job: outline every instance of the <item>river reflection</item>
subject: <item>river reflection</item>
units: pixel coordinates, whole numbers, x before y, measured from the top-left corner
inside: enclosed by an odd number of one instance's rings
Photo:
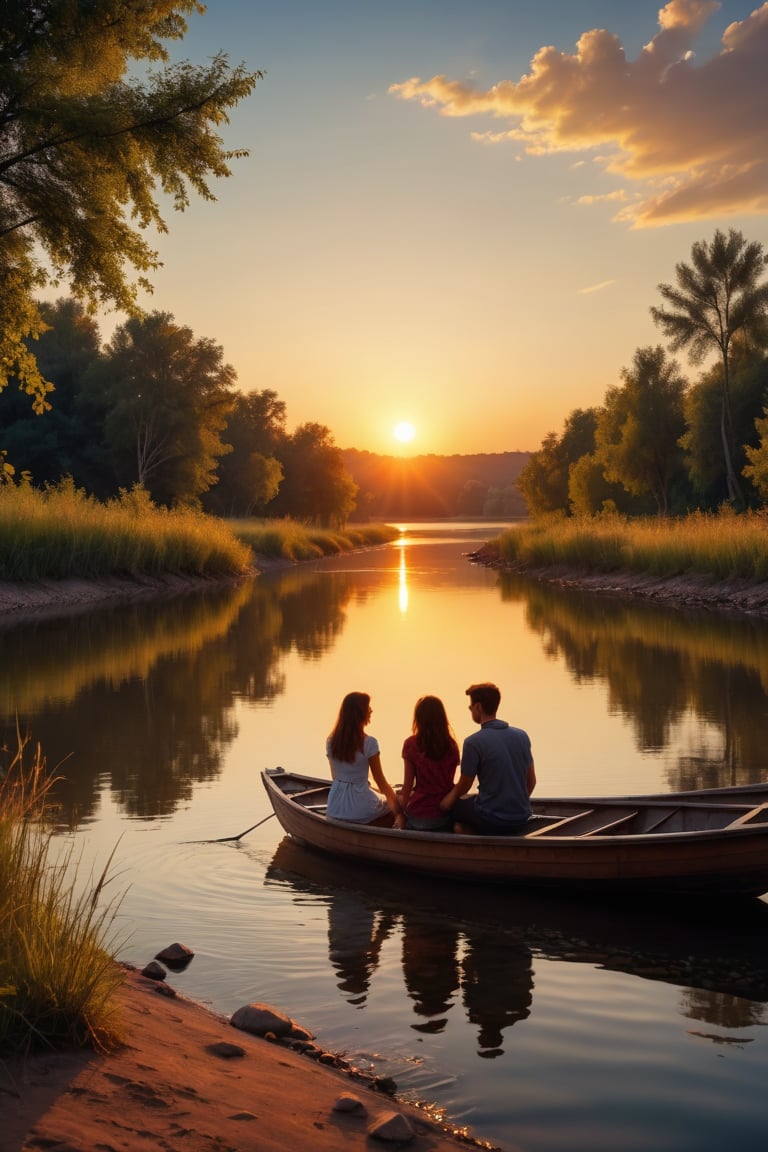
[[[309,659],[320,657],[343,628],[345,606],[352,593],[352,578],[343,574],[322,581],[306,570],[292,570],[277,580],[255,580],[176,598],[109,608],[4,630],[0,696],[6,703],[0,738],[8,756],[15,750],[15,724],[41,742],[48,764],[62,772],[55,794],[67,821],[91,819],[104,773],[122,809],[133,817],[167,816],[191,796],[193,786],[219,775],[226,750],[238,736],[235,701],[267,703],[287,690],[278,662],[284,652],[294,649]]]
[[[603,965],[613,970],[682,985],[680,1015],[730,1030],[768,1023],[768,973],[764,959],[768,938],[768,904],[746,898],[717,908],[718,925],[713,928],[710,905],[650,899],[626,907],[617,902],[568,900],[452,882],[448,891],[442,881],[421,877],[409,877],[405,906],[401,879],[391,879],[374,867],[356,866],[353,879],[345,862],[330,859],[285,837],[267,867],[265,885],[286,886],[299,897],[309,894],[328,908],[329,963],[341,979],[336,986],[349,1002],[364,1008],[385,939],[399,933],[404,991],[420,1021],[412,1028],[432,1035],[444,1031],[449,1013],[459,1004],[476,1033],[478,1055],[491,1058],[503,1055],[505,1032],[530,1015],[534,992],[534,958]]]
[[[639,749],[654,752],[668,747],[674,730],[687,715],[697,715],[705,726],[699,734],[700,744],[679,757],[668,774],[669,791],[755,782],[765,775],[765,750],[768,745],[768,627],[765,620],[683,610],[571,591],[566,595],[552,585],[533,583],[513,574],[502,574],[498,582],[502,599],[525,605],[526,620],[552,658],[563,659],[577,683],[604,682],[608,685],[608,708],[631,719]],[[713,745],[713,728],[720,739]]]
[[[620,603],[514,579],[470,563],[465,555],[500,526],[412,525],[391,545],[176,597],[23,621],[0,617],[0,736],[7,758],[15,750],[17,721],[64,777],[56,787],[64,824],[80,823],[58,839],[66,850],[74,838],[98,875],[111,849],[125,895],[120,926],[129,941],[120,956],[140,967],[174,939],[189,944],[196,959],[174,983],[224,1014],[253,999],[266,999],[300,1019],[328,1048],[365,1054],[410,1096],[437,1104],[481,1139],[536,1151],[711,1152],[764,1146],[768,909],[766,899],[704,906],[600,905],[393,876],[323,861],[283,839],[259,780],[259,769],[277,765],[325,777],[324,741],[346,690],[368,690],[385,772],[396,783],[415,701],[427,691],[442,696],[460,741],[471,729],[464,690],[472,680],[494,679],[502,686],[502,716],[531,732],[541,794],[599,795],[754,782],[764,778],[768,727],[768,622]],[[218,843],[246,829],[244,840]]]

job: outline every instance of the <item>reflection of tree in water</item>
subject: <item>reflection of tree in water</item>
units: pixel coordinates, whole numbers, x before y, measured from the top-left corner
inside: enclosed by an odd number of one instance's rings
[[[321,656],[331,648],[342,631],[346,620],[346,606],[354,589],[356,596],[360,593],[349,573],[341,572],[326,572],[322,576],[306,571],[293,571],[282,575],[280,582],[280,598],[282,618],[278,639],[282,651],[294,649],[307,660]]]
[[[478,1055],[491,1058],[502,1054],[503,1033],[505,1029],[528,1017],[533,997],[533,973],[532,954],[526,943],[506,937],[502,929],[479,927],[466,933],[465,953],[461,962],[462,976],[462,997],[469,1021],[478,1026]]]
[[[683,759],[670,783],[671,789],[755,782],[762,778],[765,746],[768,742],[768,709],[764,708],[768,681],[768,625],[763,621],[690,612],[646,603],[641,604],[559,589],[503,573],[499,584],[504,599],[525,600],[529,627],[540,635],[546,652],[561,656],[578,681],[605,681],[609,690],[609,709],[633,719],[638,745],[642,750],[667,748],[672,730],[691,711],[720,730],[721,747],[703,756]]]
[[[366,1002],[371,976],[378,965],[382,945],[392,932],[396,919],[391,913],[379,912],[354,892],[339,890],[328,899],[328,922],[329,958],[340,979],[337,987],[347,995],[348,1002],[361,1007]]]
[[[190,797],[194,785],[218,775],[226,749],[235,737],[234,700],[270,700],[285,690],[279,663],[282,654],[294,647],[311,657],[331,643],[342,627],[351,579],[331,580],[306,572],[281,579],[263,578],[177,597],[103,608],[83,614],[12,627],[3,631],[3,659],[0,669],[0,697],[7,705],[0,723],[0,745],[9,759],[16,750],[16,723],[40,745],[49,765],[64,777],[55,790],[66,820],[88,820],[106,783],[118,804],[131,815],[150,817],[168,814]]]
[[[739,996],[708,989],[692,988],[685,990],[681,998],[681,1015],[730,1030],[768,1024],[767,1008],[765,1004],[745,999]]]
[[[417,1031],[435,1033],[441,1032],[446,1024],[446,1014],[451,1007],[460,983],[457,955],[459,928],[446,920],[405,912],[402,923],[402,963],[405,985],[414,1003],[414,1013],[427,1019],[425,1023],[411,1026]]]

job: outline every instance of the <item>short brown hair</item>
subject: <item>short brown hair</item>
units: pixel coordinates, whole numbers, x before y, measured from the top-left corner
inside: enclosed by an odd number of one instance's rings
[[[467,688],[465,694],[469,696],[472,704],[479,703],[482,707],[487,716],[495,716],[500,704],[501,696],[500,691],[494,683],[488,682],[474,684]]]

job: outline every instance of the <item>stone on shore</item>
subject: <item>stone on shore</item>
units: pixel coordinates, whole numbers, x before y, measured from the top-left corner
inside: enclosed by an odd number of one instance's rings
[[[194,956],[194,951],[184,944],[178,943],[173,943],[156,954],[155,959],[173,968],[185,967],[191,960]]]
[[[298,1025],[294,1020],[270,1006],[262,1003],[252,1003],[237,1009],[230,1019],[230,1024],[239,1029],[264,1038],[270,1034],[276,1038],[289,1037],[302,1040],[313,1040],[312,1034]]]
[[[149,979],[157,981],[165,981],[167,974],[165,970],[155,959],[144,967],[141,971],[141,975]]]
[[[413,1127],[405,1116],[400,1113],[392,1111],[383,1114],[370,1124],[368,1128],[368,1134],[373,1138],[383,1141],[404,1143],[413,1140],[415,1133]]]

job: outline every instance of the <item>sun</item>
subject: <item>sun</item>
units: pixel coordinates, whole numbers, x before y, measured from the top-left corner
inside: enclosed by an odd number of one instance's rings
[[[414,438],[415,432],[414,426],[410,422],[402,421],[397,424],[393,429],[393,433],[396,439],[402,443],[410,442]]]

